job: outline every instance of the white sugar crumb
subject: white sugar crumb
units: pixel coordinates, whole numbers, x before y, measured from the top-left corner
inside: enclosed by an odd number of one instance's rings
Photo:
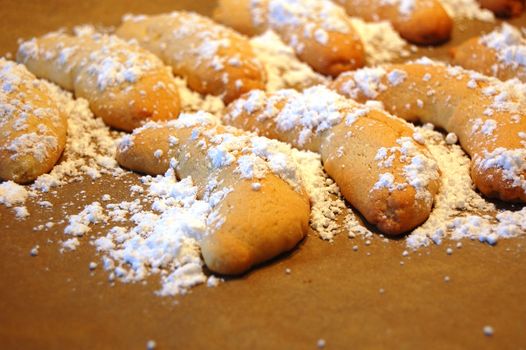
[[[12,181],[6,181],[0,184],[0,203],[7,207],[11,207],[17,205],[24,204],[27,199],[29,194],[25,187],[19,185]]]
[[[88,266],[89,270],[93,271],[94,270],[97,268],[98,264],[94,262],[90,262]]]
[[[216,287],[224,280],[222,279],[217,277],[212,275],[213,276],[209,276],[207,280],[207,287],[214,288],[212,287]]]
[[[61,252],[68,251],[75,251],[80,244],[79,239],[75,237],[66,240],[61,243],[62,249],[61,247]]]
[[[446,143],[450,145],[455,144],[458,142],[458,138],[456,134],[451,132],[449,133],[448,133],[445,139]]]
[[[153,340],[149,340],[146,345],[146,349],[149,350],[155,350],[157,345],[156,346],[156,342]]]
[[[488,325],[483,327],[483,331],[484,335],[489,337],[494,335],[494,330],[492,326],[491,326]]]
[[[317,347],[320,349],[321,349],[325,348],[326,344],[326,341],[323,339],[318,339],[317,343]]]
[[[34,256],[33,257],[38,255],[39,253],[39,247],[40,249],[39,245],[37,245],[33,247],[30,251],[30,256]]]
[[[14,207],[13,209],[15,213],[15,217],[18,219],[24,219],[28,217],[30,215],[29,212],[25,206],[17,206],[19,207]]]

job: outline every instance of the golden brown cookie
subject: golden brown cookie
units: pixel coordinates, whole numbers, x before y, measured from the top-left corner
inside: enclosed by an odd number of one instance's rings
[[[459,65],[467,69],[471,69],[486,75],[496,77],[501,80],[507,80],[516,78],[526,83],[526,37],[516,28],[508,24],[504,24],[487,35],[472,38],[451,50],[452,60],[452,64]]]
[[[106,124],[128,132],[150,120],[167,120],[176,118],[179,113],[180,105],[178,92],[169,68],[163,65],[157,57],[136,45],[127,42],[114,36],[102,34],[84,33],[77,35],[70,35],[63,33],[51,33],[44,36],[22,43],[18,51],[17,60],[25,64],[32,73],[41,78],[47,79],[87,100],[95,115],[101,117]]]
[[[67,130],[67,119],[65,114],[58,104],[51,87],[44,81],[38,79],[23,66],[6,60],[0,57],[0,179],[14,181],[18,183],[27,183],[33,181],[39,176],[50,171],[61,156],[65,146]]]
[[[409,231],[424,222],[430,214],[434,199],[439,187],[439,171],[436,163],[425,147],[413,138],[414,130],[407,123],[384,112],[349,100],[322,86],[315,86],[300,93],[294,90],[283,90],[272,93],[253,91],[230,105],[224,119],[229,124],[272,138],[287,142],[298,148],[320,153],[325,169],[338,185],[344,197],[365,216],[368,222],[377,226],[384,234],[395,235]]]
[[[186,78],[189,87],[199,93],[217,95],[221,96],[226,104],[251,89],[264,88],[266,80],[265,70],[252,50],[247,38],[232,30],[214,22],[210,19],[194,13],[181,11],[172,13],[152,16],[125,16],[122,24],[115,33],[122,38],[137,40],[141,46],[156,54],[163,62],[172,67],[174,74]]]
[[[524,0],[478,0],[482,8],[488,9],[500,17],[512,17],[519,16],[522,12],[524,8]]]
[[[253,0],[220,0],[214,14],[214,19],[247,35],[254,35],[262,33],[271,28],[289,45],[295,50],[297,56],[318,72],[326,75],[337,76],[342,72],[362,67],[365,63],[365,53],[359,36],[353,27],[351,21],[342,9],[327,0]]]
[[[415,44],[424,45],[433,45],[442,43],[449,40],[451,36],[453,25],[453,21],[438,0],[333,0],[342,6],[350,16],[360,17],[367,21],[372,21],[385,20],[391,22],[395,30],[399,33],[401,37]]]
[[[343,75],[333,82],[332,87],[337,91],[359,101],[372,100],[381,101],[389,112],[412,122],[431,123],[445,130],[456,134],[462,147],[472,159],[471,168],[471,176],[476,187],[485,195],[507,201],[526,202],[526,118],[524,101],[521,96],[514,96],[514,91],[508,89],[498,80],[455,66],[448,66],[436,63],[428,59],[423,59],[417,62],[361,70]]]
[[[172,167],[179,179],[190,176],[199,190],[199,197],[208,202],[211,208],[208,218],[207,235],[198,238],[206,264],[212,271],[223,274],[239,274],[292,248],[307,234],[310,210],[309,200],[295,171],[295,166],[270,140],[243,133],[239,130],[219,125],[206,113],[181,114],[180,119],[163,124],[148,124],[123,140],[118,148],[117,161],[124,167],[151,175],[162,174]]]

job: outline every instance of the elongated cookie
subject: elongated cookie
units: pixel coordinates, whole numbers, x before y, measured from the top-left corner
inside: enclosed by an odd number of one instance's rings
[[[332,0],[342,6],[350,16],[354,16],[362,18],[367,21],[371,21],[386,20],[392,23],[395,30],[405,39],[413,43],[423,45],[440,44],[450,39],[453,26],[453,21],[438,0]]]
[[[326,75],[337,76],[342,72],[362,67],[365,62],[365,55],[362,43],[350,20],[343,9],[327,0],[220,0],[214,14],[214,19],[248,35],[260,34],[270,29],[276,32],[284,42],[293,47],[298,57],[318,72]]]
[[[22,43],[18,51],[17,60],[23,63],[38,77],[47,79],[87,100],[95,115],[100,116],[108,125],[123,130],[130,131],[149,120],[169,120],[177,117],[180,109],[179,95],[170,71],[157,57],[136,45],[129,43],[114,36],[92,33],[87,34],[71,35],[56,32]]]
[[[486,196],[499,198],[505,201],[513,201],[526,202],[526,116],[524,112],[524,101],[512,91],[507,89],[500,81],[456,66],[448,66],[436,63],[428,59],[423,59],[417,62],[362,70],[343,75],[333,82],[333,88],[343,94],[360,101],[371,100],[380,100],[388,111],[409,121],[431,123],[457,135],[462,147],[471,158],[471,176],[477,188]]]
[[[482,7],[494,12],[497,16],[502,17],[513,17],[517,16],[521,14],[524,8],[524,0],[478,0],[481,6]]]
[[[251,89],[264,88],[266,79],[264,68],[253,52],[247,38],[207,18],[194,13],[181,11],[172,13],[152,16],[125,16],[122,25],[117,29],[116,34],[121,37],[128,39],[136,39],[140,45],[154,53],[173,69],[174,74],[185,77],[190,88],[204,94],[220,95],[226,104]]]
[[[59,107],[58,103],[54,98],[52,88],[44,81],[39,80],[22,65],[0,58],[0,179],[14,181],[18,183],[27,183],[33,181],[39,176],[51,170],[60,157],[65,147],[67,130],[67,119],[65,114]]]
[[[204,237],[198,237],[205,262],[212,271],[223,274],[239,274],[258,264],[293,248],[307,233],[310,209],[309,200],[303,189],[294,164],[277,147],[276,142],[244,133],[239,130],[219,125],[206,114],[201,112],[196,114],[182,114],[178,120],[162,124],[149,123],[121,141],[117,155],[118,163],[127,168],[152,175],[162,174],[172,166],[178,178],[192,177],[193,183],[199,187],[199,196],[210,204],[207,233]]]
[[[384,112],[352,101],[322,86],[315,86],[301,93],[294,90],[283,90],[272,93],[253,91],[231,104],[225,117],[226,122],[237,127],[256,132],[261,135],[287,142],[298,148],[320,153],[325,169],[338,185],[344,197],[365,216],[368,222],[377,226],[384,234],[395,235],[414,229],[428,218],[439,186],[439,171],[436,163],[424,146],[414,139],[414,130],[407,123]]]
[[[516,78],[526,83],[526,36],[521,33],[518,29],[510,25],[504,23],[501,27],[486,35],[469,39],[452,50],[452,63],[461,66],[465,68],[474,70],[489,76],[494,76],[502,80],[507,80]]]

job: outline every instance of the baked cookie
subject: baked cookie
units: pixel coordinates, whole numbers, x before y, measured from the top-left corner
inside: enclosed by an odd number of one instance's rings
[[[344,197],[372,224],[388,235],[396,235],[409,231],[424,222],[430,214],[435,196],[439,188],[439,170],[435,161],[424,146],[409,124],[380,110],[354,102],[322,86],[315,86],[300,93],[294,90],[283,90],[272,93],[252,91],[230,105],[224,118],[226,123],[275,139],[287,142],[298,148],[320,153],[326,172],[338,185]]]
[[[453,21],[447,13],[440,1],[434,0],[332,0],[345,8],[348,15],[362,18],[367,21],[372,21],[385,20],[391,22],[395,30],[399,33],[401,37],[412,43],[422,45],[434,45],[442,43],[449,40],[451,36],[453,25]]]
[[[173,13],[151,16],[125,16],[121,25],[116,32],[118,36],[128,39],[135,39],[143,47],[154,53],[173,69],[174,74],[185,77],[190,88],[200,93],[205,94],[220,95],[226,104],[251,89],[259,89],[264,88],[266,80],[264,67],[255,55],[246,37],[207,18],[191,12],[171,12]]]
[[[349,18],[345,13],[343,9],[327,0],[229,0],[218,0],[218,6],[214,13],[214,19],[250,36],[262,33],[269,29],[275,31],[285,43],[291,46],[301,60],[309,64],[316,71],[326,75],[337,76],[342,72],[362,67],[365,63],[365,55],[362,43]]]
[[[41,175],[50,171],[59,159],[65,147],[67,131],[67,118],[54,96],[53,88],[46,82],[38,79],[23,66],[0,57],[0,180],[11,180],[21,184],[31,182]]]
[[[337,91],[359,101],[372,100],[380,100],[388,111],[411,122],[431,123],[445,130],[456,134],[461,146],[471,158],[471,176],[475,185],[484,195],[507,201],[526,202],[526,125],[525,104],[523,96],[514,96],[514,91],[509,89],[497,80],[457,66],[448,66],[434,62],[428,59],[422,59],[417,62],[365,69],[343,75],[333,82],[332,87]]]
[[[478,0],[482,8],[488,9],[500,17],[512,17],[519,16],[522,12],[524,8],[524,0]]]
[[[157,57],[135,44],[129,43],[114,36],[90,32],[73,35],[56,32],[22,43],[18,49],[17,60],[25,64],[36,76],[50,80],[65,89],[74,92],[76,97],[81,97],[87,99],[95,115],[101,117],[107,125],[129,132],[149,120],[167,120],[176,118],[179,114],[180,104],[178,92],[169,68],[165,66]]]
[[[465,68],[474,70],[483,74],[496,77],[501,80],[507,80],[516,78],[526,83],[526,36],[513,26],[504,23],[503,25],[490,33],[479,37],[475,37],[468,40],[455,48],[451,52],[453,64],[461,66]]]
[[[202,112],[194,114],[182,114],[178,120],[162,123],[151,123],[134,131],[133,135],[124,138],[118,147],[117,158],[120,165],[133,170],[153,175],[162,174],[172,167],[178,178],[190,177],[199,189],[199,196],[210,204],[208,219],[207,232],[203,237],[196,237],[200,241],[203,258],[209,269],[220,274],[239,274],[292,248],[305,236],[308,230],[310,207],[308,197],[304,191],[294,163],[270,140],[244,133],[239,130],[220,125],[208,114]]]

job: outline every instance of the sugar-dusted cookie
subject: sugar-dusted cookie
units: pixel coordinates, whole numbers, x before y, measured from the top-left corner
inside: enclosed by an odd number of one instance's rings
[[[431,123],[445,130],[456,134],[462,147],[471,158],[471,176],[477,188],[485,195],[507,201],[526,202],[526,120],[524,99],[505,87],[500,81],[457,66],[448,66],[436,63],[428,59],[422,59],[416,62],[361,70],[343,75],[333,82],[333,88],[343,94],[360,101],[371,100],[380,100],[388,111],[409,121]]]
[[[54,96],[54,92],[47,82],[38,79],[23,66],[16,63],[0,58],[0,179],[14,181],[18,183],[27,183],[35,180],[38,176],[51,170],[60,157],[65,147],[67,131],[67,118]]]
[[[322,86],[315,86],[300,93],[294,90],[283,90],[272,93],[252,91],[230,105],[224,119],[229,124],[289,143],[298,148],[320,153],[325,169],[338,185],[344,197],[365,216],[368,222],[376,226],[386,235],[396,235],[413,229],[429,217],[440,182],[437,164],[409,124],[382,111],[350,100]]]
[[[286,154],[281,152],[275,142],[220,125],[207,114],[201,112],[196,114],[184,114],[177,120],[166,123],[149,123],[122,141],[118,149],[117,160],[123,167],[149,174],[162,174],[172,167],[179,179],[190,176],[199,190],[199,196],[210,204],[206,235],[196,238],[201,244],[202,254],[206,264],[212,271],[223,274],[239,274],[258,264],[293,248],[306,234],[308,229],[310,209],[308,197],[304,191],[294,163]]]
[[[392,23],[395,30],[405,39],[413,43],[423,45],[440,44],[450,39],[453,26],[453,21],[447,13],[439,0],[332,0],[343,6],[349,15],[362,18],[367,21],[371,21],[386,20]]]
[[[83,33],[71,35],[56,32],[22,43],[18,51],[17,60],[25,64],[36,76],[50,80],[65,89],[74,92],[76,96],[87,99],[94,114],[102,118],[106,124],[119,129],[130,131],[150,120],[167,120],[176,118],[179,113],[180,105],[178,92],[169,68],[165,66],[157,57],[135,44],[129,43],[114,36],[95,33]]]
[[[526,36],[520,32],[520,30],[508,24],[504,24],[490,33],[482,36],[478,36],[470,39],[455,48],[451,51],[453,64],[459,65],[465,68],[474,70],[489,76],[494,76],[502,80],[507,80],[516,78],[526,83]]]
[[[295,50],[297,56],[312,67],[318,72],[327,75],[336,76],[342,72],[362,67],[365,63],[365,55],[362,43],[350,20],[343,9],[327,0],[220,0],[214,14],[215,19],[247,35],[254,35],[262,33],[271,28],[289,45]]]
[[[137,40],[140,45],[154,53],[173,69],[174,74],[185,77],[190,88],[203,94],[219,95],[227,103],[252,89],[264,88],[266,79],[265,69],[255,55],[249,43],[248,38],[205,17],[194,13],[181,11],[152,16],[125,16],[121,25],[115,33],[124,38]]]

